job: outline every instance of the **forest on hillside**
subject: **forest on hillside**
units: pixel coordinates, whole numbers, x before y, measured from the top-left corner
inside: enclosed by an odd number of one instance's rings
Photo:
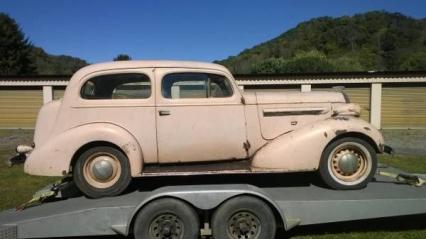
[[[227,67],[234,73],[295,73],[318,72],[361,71],[411,71],[426,70],[426,19],[416,19],[397,13],[390,13],[382,11],[375,11],[362,14],[335,18],[329,17],[321,17],[304,22],[273,39],[243,51],[239,54],[217,62]]]
[[[68,75],[74,73],[75,71],[88,64],[86,61],[75,57],[63,55],[52,55],[45,52],[42,48],[34,46],[22,31],[14,19],[4,13],[0,13],[0,75]]]

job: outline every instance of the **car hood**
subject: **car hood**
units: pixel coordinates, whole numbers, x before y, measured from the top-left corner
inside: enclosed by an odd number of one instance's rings
[[[346,103],[345,97],[342,93],[338,92],[327,92],[323,91],[313,92],[293,92],[290,91],[286,92],[256,92],[256,99],[258,104],[274,104],[309,103]]]

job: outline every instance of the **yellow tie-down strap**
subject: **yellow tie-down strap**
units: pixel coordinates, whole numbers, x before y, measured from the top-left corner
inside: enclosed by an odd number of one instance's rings
[[[30,200],[16,207],[16,210],[23,210],[29,207],[31,207],[36,206],[41,204],[48,199],[55,198],[58,194],[59,191],[61,187],[62,186],[68,183],[68,178],[64,178],[52,184],[50,184],[46,186],[40,190],[35,193]]]
[[[414,186],[420,187],[426,185],[426,176],[424,175],[413,174],[399,173],[394,173],[383,171],[379,171],[379,175],[392,178],[396,180],[398,182],[403,183]]]

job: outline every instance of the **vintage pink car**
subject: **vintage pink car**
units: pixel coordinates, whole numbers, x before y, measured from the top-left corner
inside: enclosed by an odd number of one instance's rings
[[[148,175],[185,175],[196,174],[318,171],[326,184],[335,189],[356,189],[364,187],[373,177],[377,166],[376,153],[383,153],[385,148],[382,134],[370,124],[358,118],[361,107],[350,103],[342,92],[253,92],[249,93],[241,91],[230,72],[224,67],[216,64],[196,62],[164,61],[124,61],[91,65],[80,70],[71,78],[63,99],[43,105],[38,115],[33,146],[19,146],[17,150],[23,155],[28,155],[25,164],[25,171],[31,175],[60,176],[72,175],[77,186],[86,195],[94,198],[117,195],[127,188],[132,178]]]

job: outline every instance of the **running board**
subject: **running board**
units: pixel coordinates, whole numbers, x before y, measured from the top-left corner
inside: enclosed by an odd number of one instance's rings
[[[252,161],[248,160],[228,160],[221,162],[198,163],[162,164],[150,164],[144,165],[143,171],[141,176],[176,176],[199,175],[222,174],[241,174],[253,172],[252,171],[250,166]]]
[[[198,163],[165,164],[149,164],[144,166],[143,171],[140,176],[144,177],[167,176],[180,176],[203,175],[228,174],[248,174],[246,173],[254,174],[277,173],[300,172],[307,172],[313,170],[294,171],[283,169],[254,168],[251,167],[251,160],[247,159],[242,160],[229,160],[220,162]]]

